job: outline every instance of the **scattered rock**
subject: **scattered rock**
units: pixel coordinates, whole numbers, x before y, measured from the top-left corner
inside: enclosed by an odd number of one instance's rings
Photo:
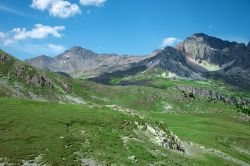
[[[32,160],[22,160],[22,164],[23,162],[22,166],[46,166],[46,165],[42,160],[42,155],[40,155],[36,157]]]
[[[135,156],[131,156],[129,157],[128,158],[128,159],[135,163],[139,162],[138,161]]]
[[[127,115],[137,116],[141,118],[142,120],[144,118],[142,114],[134,110],[126,108],[116,105],[106,105],[106,107],[110,108],[116,111],[118,111]]]
[[[155,126],[153,126],[149,124],[140,124],[139,122],[135,122],[135,124],[139,130],[135,130],[135,134],[136,133],[140,135],[145,135],[149,140],[151,142],[158,145],[163,147],[181,152],[185,152],[184,148],[181,144],[181,142],[178,137],[168,130],[166,129],[161,129]]]

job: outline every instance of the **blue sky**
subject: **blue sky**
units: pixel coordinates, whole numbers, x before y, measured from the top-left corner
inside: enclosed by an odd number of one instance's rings
[[[43,54],[51,56],[56,55],[73,46],[78,45],[92,50],[98,53],[112,53],[142,55],[147,54],[158,48],[162,48],[165,45],[173,45],[194,33],[202,32],[214,36],[229,40],[247,43],[250,39],[250,0],[7,0],[0,0],[0,48],[3,49],[21,59],[29,58]]]

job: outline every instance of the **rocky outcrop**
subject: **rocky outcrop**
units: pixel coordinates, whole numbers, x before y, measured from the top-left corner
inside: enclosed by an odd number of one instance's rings
[[[0,61],[4,63],[10,60],[9,56],[4,52],[0,50]]]
[[[42,87],[46,86],[52,88],[53,88],[53,84],[51,80],[40,74],[34,71],[31,70],[33,70],[32,68],[28,68],[24,66],[20,65],[17,65],[14,69],[14,75],[24,80],[29,84],[31,84],[35,86],[39,86]]]
[[[219,93],[213,90],[203,89],[190,86],[177,86],[176,89],[182,91],[186,97],[192,97],[199,96],[207,98],[211,100],[218,101],[228,104],[235,105],[245,105],[250,104],[250,99],[241,97],[229,96]]]
[[[139,130],[135,130],[136,133],[140,135],[144,135],[148,140],[149,141],[160,146],[164,147],[168,149],[177,150],[175,151],[185,152],[184,148],[181,143],[181,142],[178,137],[171,132],[167,129],[165,128],[163,123],[160,124],[162,129],[161,129],[158,127],[148,124],[142,124],[138,122],[135,122],[135,124]]]

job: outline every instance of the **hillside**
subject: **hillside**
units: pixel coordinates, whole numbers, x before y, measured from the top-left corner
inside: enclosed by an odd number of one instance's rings
[[[172,47],[167,47],[141,61],[128,64],[124,70],[117,70],[110,73],[102,74],[98,77],[87,80],[61,76],[62,72],[58,74],[45,70],[39,69],[17,59],[1,50],[0,55],[0,127],[0,164],[5,165],[120,165],[250,165],[249,155],[250,151],[249,143],[250,117],[250,96],[249,92],[235,87],[221,81],[206,79],[202,73],[193,70],[182,51]]]
[[[62,102],[84,102],[75,97],[75,95],[71,91],[69,84],[67,84],[67,80],[59,75],[38,69],[30,65],[15,58],[4,51],[0,50],[0,85],[1,83],[0,92],[1,96],[10,97],[26,98],[27,99],[47,101]]]

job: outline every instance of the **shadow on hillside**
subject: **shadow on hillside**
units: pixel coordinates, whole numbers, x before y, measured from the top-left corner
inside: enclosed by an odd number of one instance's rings
[[[145,71],[147,68],[147,66],[145,65],[139,65],[141,66],[129,67],[129,69],[125,70],[119,70],[109,73],[105,73],[97,77],[91,78],[88,79],[88,80],[107,85],[112,85],[112,82],[111,81],[118,78],[118,79],[121,78],[132,76],[138,73]]]
[[[250,92],[250,84],[249,79],[245,79],[237,75],[230,75],[230,76],[219,74],[221,73],[211,72],[207,72],[209,73],[204,73],[202,76],[206,77],[204,78],[220,81],[222,81],[230,85],[240,89],[241,90],[245,91]]]

